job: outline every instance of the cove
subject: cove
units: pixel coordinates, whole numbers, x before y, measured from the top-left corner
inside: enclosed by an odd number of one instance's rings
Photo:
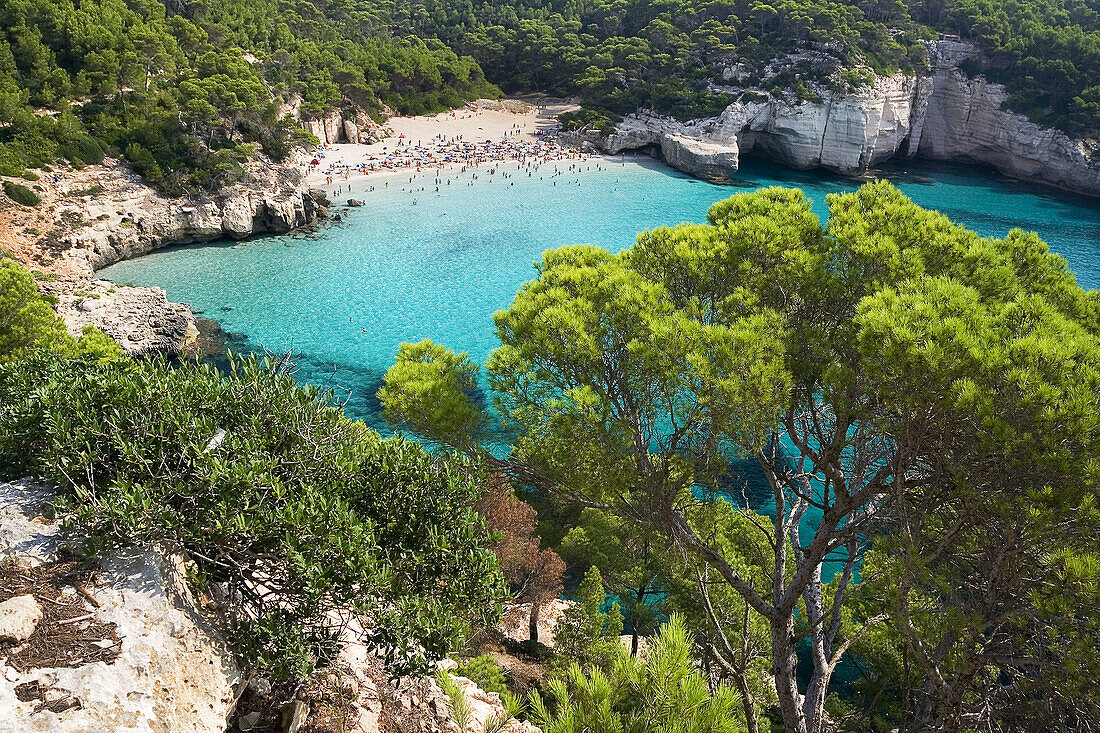
[[[229,346],[238,351],[296,352],[299,380],[333,389],[347,412],[386,434],[391,432],[379,418],[375,393],[401,342],[430,338],[482,361],[496,345],[491,314],[509,305],[519,285],[535,276],[533,264],[546,249],[577,243],[594,244],[616,252],[632,245],[639,231],[656,226],[703,221],[709,205],[740,191],[774,185],[801,187],[824,219],[827,193],[853,190],[859,183],[818,173],[800,173],[761,162],[747,161],[732,185],[715,185],[685,176],[653,160],[630,158],[572,163],[546,164],[530,175],[512,168],[491,176],[486,168],[466,174],[446,173],[436,194],[435,174],[408,175],[352,184],[351,196],[366,202],[362,208],[344,208],[348,192],[333,196],[335,210],[345,218],[310,238],[287,236],[169,248],[104,269],[99,276],[117,283],[164,287],[170,300],[189,303],[198,316],[215,320],[231,335]],[[1093,201],[999,180],[970,168],[916,163],[881,170],[910,198],[984,235],[1004,236],[1013,226],[1035,231],[1057,252],[1065,256],[1083,288],[1100,287],[1100,205]]]

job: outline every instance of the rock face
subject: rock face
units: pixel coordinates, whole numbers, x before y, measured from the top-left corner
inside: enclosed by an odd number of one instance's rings
[[[958,69],[959,64],[978,55],[976,48],[966,42],[940,41],[930,45],[933,90],[929,98],[917,144],[909,149],[922,158],[982,163],[987,164],[1012,177],[1040,182],[1091,195],[1100,195],[1100,148],[1094,143],[1074,139],[1063,132],[1039,126],[1024,116],[1002,109],[1009,96],[1002,85],[989,83],[982,77],[970,79]]]
[[[302,119],[301,123],[304,129],[318,138],[321,144],[354,143],[372,143],[382,138],[382,127],[362,111],[357,111],[353,119],[345,119],[340,111],[334,111],[323,117],[311,119]]]
[[[510,603],[505,605],[500,625],[500,629],[505,636],[515,641],[521,642],[530,640],[529,616],[531,607],[529,603]],[[567,610],[575,605],[574,601],[555,599],[541,606],[539,617],[539,642],[549,647],[553,648],[555,644],[555,631],[558,623]]]
[[[744,105],[742,109],[727,109],[722,116],[730,115],[726,127],[735,126],[742,118],[741,139],[745,153],[762,154],[797,169],[826,168],[844,173],[854,173],[895,155],[910,136],[913,107],[926,85],[915,78],[899,74],[891,77],[878,78],[874,84],[851,95],[837,95],[818,102],[806,102],[793,106],[773,103]]]
[[[93,326],[101,330],[118,342],[126,354],[137,357],[159,354],[177,355],[189,352],[197,344],[199,333],[195,318],[189,306],[168,301],[165,290],[155,287],[118,287],[107,281],[94,280],[84,286],[79,295],[65,291],[58,295],[58,311],[70,333],[79,334],[85,326]]]
[[[827,168],[846,173],[855,173],[898,153],[910,136],[914,105],[921,103],[929,82],[900,74],[876,80],[875,84],[852,95],[836,95],[820,101],[791,104],[778,100],[740,102],[730,105],[719,117],[682,123],[645,114],[626,118],[608,138],[597,143],[608,153],[651,146],[660,150],[662,157],[673,167],[704,178],[722,178],[737,171],[741,155],[760,154],[798,169]]]
[[[0,733],[84,733],[90,731],[178,733],[222,733],[235,699],[236,667],[218,638],[198,614],[182,582],[181,568],[156,551],[146,551],[102,559],[100,575],[104,582],[89,590],[100,606],[88,605],[87,611],[96,621],[115,624],[121,643],[120,655],[110,663],[94,662],[75,667],[17,670],[0,663]],[[53,561],[63,538],[54,525],[39,517],[40,508],[52,500],[52,491],[26,482],[0,483],[0,552],[23,564]],[[46,689],[43,700],[59,697],[80,702],[61,712],[53,712],[38,700],[20,701],[15,689],[29,682]]]
[[[282,234],[314,222],[327,214],[327,199],[319,192],[309,191],[299,171],[264,162],[253,167],[247,180],[224,189],[215,196],[201,201],[166,199],[141,191],[139,201],[116,198],[107,202],[124,212],[117,225],[93,226],[62,238],[61,243],[71,249],[87,252],[91,269],[96,270],[118,261],[147,253],[163,246],[213,240],[222,237],[239,239],[262,233]]]
[[[434,677],[408,677],[393,679],[380,656],[363,644],[364,626],[353,616],[343,617],[335,612],[332,619],[339,622],[341,647],[335,668],[318,672],[327,680],[321,687],[338,691],[354,713],[346,730],[355,733],[378,733],[392,728],[384,723],[387,719],[401,730],[419,733],[475,733],[485,730],[487,721],[509,719],[499,694],[484,691],[474,682],[462,676],[453,676],[454,681],[469,703],[470,715],[464,728],[460,728],[452,713],[447,696]],[[539,729],[529,723],[512,719],[499,728],[503,733],[539,733]],[[449,674],[458,666],[454,660],[443,659],[437,667]]]
[[[966,42],[945,40],[928,42],[930,75],[877,77],[873,83],[850,94],[825,93],[821,100],[792,103],[760,94],[728,106],[718,117],[684,122],[643,114],[629,116],[607,137],[584,137],[577,142],[591,142],[609,153],[645,148],[658,152],[671,166],[706,179],[723,178],[735,172],[744,155],[760,155],[797,169],[824,168],[852,175],[898,155],[986,164],[1009,176],[1045,183],[1091,195],[1100,195],[1100,144],[1074,139],[1062,132],[1038,126],[1024,116],[1001,109],[1008,97],[1003,86],[967,76],[958,68],[963,61],[979,56],[976,47]]]

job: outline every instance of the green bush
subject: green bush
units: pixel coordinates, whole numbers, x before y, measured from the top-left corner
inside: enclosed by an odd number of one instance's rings
[[[4,193],[10,198],[17,203],[24,206],[37,206],[41,201],[39,196],[26,186],[8,181],[3,181],[3,187]]]
[[[47,301],[40,293],[35,283],[36,277],[12,259],[0,258],[0,363],[19,358],[37,349],[71,352],[76,342],[67,332]]]
[[[501,668],[490,655],[486,654],[471,658],[463,662],[454,670],[456,674],[463,676],[471,680],[483,690],[500,694],[508,692],[504,674]]]
[[[545,733],[588,733],[592,731],[623,731],[653,733],[740,733],[746,729],[738,694],[724,682],[713,689],[694,663],[692,654],[693,640],[679,616],[674,616],[651,642],[643,660],[623,655],[607,673],[596,667],[584,668],[574,663],[564,676],[549,681],[550,705],[538,694],[531,694],[531,721]]]
[[[415,443],[396,438],[384,440],[360,423],[348,419],[315,388],[300,388],[289,375],[265,362],[232,359],[227,376],[208,366],[59,357],[40,353],[0,366],[0,475],[33,475],[59,484],[58,507],[69,529],[85,537],[94,553],[130,544],[163,543],[195,564],[195,584],[224,602],[226,631],[244,666],[264,669],[276,677],[294,677],[335,653],[331,609],[348,609],[369,615],[373,622],[368,642],[384,652],[392,672],[421,670],[450,651],[472,622],[492,623],[504,588],[483,520],[472,509],[481,477],[464,458],[435,458]]]
[[[599,568],[593,565],[586,573],[577,591],[576,603],[564,612],[555,630],[555,649],[560,653],[567,664],[577,662],[586,667],[592,666],[606,671],[612,669],[627,652],[620,639],[624,620],[619,604],[614,602],[607,611],[602,610],[607,598]]]

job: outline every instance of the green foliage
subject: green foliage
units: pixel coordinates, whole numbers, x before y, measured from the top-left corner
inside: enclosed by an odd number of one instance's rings
[[[299,96],[306,117],[354,106],[378,114],[385,106],[407,113],[437,111],[478,97],[500,95],[471,58],[459,56],[438,41],[392,32],[392,12],[380,3],[318,7],[284,0],[213,0],[165,5],[157,2],[12,0],[0,4],[0,155],[0,175],[20,175],[25,169],[51,166],[62,160],[76,167],[102,161],[106,150],[127,160],[154,184],[172,193],[215,188],[238,179],[257,146],[272,158],[283,159],[301,138],[301,130],[280,115],[280,103]]]
[[[447,698],[447,705],[451,720],[457,725],[458,733],[503,733],[514,720],[521,706],[518,700],[506,690],[501,694],[505,709],[505,713],[492,715],[484,722],[479,731],[473,724],[473,708],[468,697],[454,678],[446,671],[438,670],[435,678]]]
[[[674,616],[651,641],[643,659],[620,655],[609,672],[593,666],[586,670],[579,664],[573,664],[563,678],[554,679],[548,685],[552,699],[545,700],[535,692],[531,698],[531,721],[546,733],[736,733],[746,730],[736,714],[738,695],[724,684],[712,689],[696,667],[692,655],[693,640],[678,616]]]
[[[31,274],[12,260],[0,259],[0,362],[16,359],[37,348],[49,348],[65,342],[68,336],[63,326],[39,291]]]
[[[500,694],[508,692],[503,671],[490,655],[485,654],[465,660],[456,667],[455,673],[473,681],[477,686],[483,690]]]
[[[225,603],[228,636],[243,663],[283,677],[301,674],[314,661],[332,659],[334,627],[328,611],[347,608],[371,616],[370,641],[384,651],[387,663],[397,672],[421,669],[445,655],[472,622],[489,623],[499,612],[503,587],[484,523],[472,507],[480,485],[480,474],[465,460],[431,456],[415,443],[380,436],[346,417],[314,388],[299,388],[290,376],[262,362],[233,360],[226,376],[207,366],[56,357],[41,352],[0,367],[0,471],[6,475],[35,475],[60,484],[58,507],[71,530],[87,537],[93,552],[131,544],[162,543],[194,564],[196,583]]]
[[[481,406],[473,400],[479,389],[478,382],[479,368],[464,353],[456,354],[426,339],[416,344],[402,344],[394,367],[388,370],[384,378],[384,385],[378,393],[386,419],[396,423],[407,423],[409,428],[422,434],[445,436],[444,440],[450,445],[474,445],[484,437],[488,421]]]
[[[631,651],[636,652],[639,638],[651,635],[658,627],[658,617],[653,607],[663,589],[660,573],[661,560],[668,548],[666,543],[657,535],[609,513],[588,508],[583,510],[577,524],[568,531],[559,550],[565,560],[574,566],[585,567],[593,566],[599,569],[603,585],[615,595],[627,622],[631,628]]]
[[[607,598],[599,568],[595,566],[589,569],[577,590],[575,603],[562,614],[555,629],[555,650],[567,659],[585,666],[594,666],[604,670],[611,670],[617,661],[626,654],[620,639],[623,627],[623,617],[618,603],[613,603],[607,611],[603,610]]]
[[[494,315],[501,345],[487,361],[494,406],[517,436],[508,459],[494,461],[561,501],[601,509],[658,534],[690,558],[681,581],[728,585],[710,599],[723,605],[707,623],[729,627],[739,613],[759,614],[769,627],[771,664],[784,724],[791,731],[816,730],[823,719],[830,677],[849,649],[883,623],[899,635],[910,663],[899,708],[928,729],[952,729],[974,720],[993,728],[1095,718],[1100,702],[1082,681],[1091,679],[1097,639],[1090,582],[1096,562],[1097,484],[1100,477],[1100,297],[1080,290],[1064,261],[1033,234],[1013,230],[1004,239],[982,237],[908,200],[886,181],[828,197],[830,216],[824,228],[800,191],[774,188],[736,195],[711,207],[707,224],[654,229],[617,256],[592,247],[567,247],[544,254],[536,279],[522,286],[511,307]],[[745,524],[698,510],[714,494],[733,495],[762,473],[773,518],[742,512]],[[856,567],[869,542],[884,553],[882,585],[865,601],[853,602]],[[797,678],[796,642],[800,637],[812,652],[808,684]],[[751,619],[733,639],[761,640],[763,627]],[[755,654],[729,676],[752,679]],[[735,541],[732,529],[761,535],[762,544]],[[1060,683],[1078,692],[1067,698],[1052,692]]]
[[[1035,0],[1025,3],[990,3],[971,0],[953,0],[949,2],[932,2],[928,0],[910,0],[909,7],[913,19],[947,32],[974,39],[988,52],[983,64],[974,64],[969,71],[983,73],[994,80],[1005,84],[1010,94],[1010,107],[1028,114],[1037,121],[1089,137],[1100,132],[1100,117],[1095,114],[1096,82],[1100,75],[1100,14],[1094,6],[1074,0]]]
[[[589,107],[624,115],[646,107],[683,118],[717,115],[734,97],[710,87],[725,84],[724,71],[738,63],[753,73],[760,73],[769,62],[804,47],[827,52],[824,66],[805,65],[792,70],[783,85],[794,90],[796,82],[828,82],[839,67],[865,62],[881,71],[912,67],[907,40],[919,32],[902,7],[869,14],[863,2],[790,0],[772,5],[685,0],[655,3],[640,0],[576,2],[485,0],[461,8],[440,0],[429,0],[416,10],[400,14],[399,19],[421,34],[438,36],[458,52],[473,55],[490,78],[509,91],[537,89],[579,96]]]
[[[39,196],[26,186],[5,180],[3,183],[3,191],[10,199],[23,206],[33,207],[38,205],[41,200]]]
[[[38,290],[35,283],[39,272],[33,275],[13,260],[0,257],[0,363],[19,359],[38,349],[71,357],[84,357],[100,360],[109,360],[121,356],[121,350],[117,343],[95,328],[87,326],[78,340],[67,333],[63,323],[54,313],[49,302]]]

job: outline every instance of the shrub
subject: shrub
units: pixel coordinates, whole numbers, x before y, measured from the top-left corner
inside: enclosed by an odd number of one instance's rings
[[[41,201],[38,195],[25,186],[8,181],[3,181],[3,187],[4,193],[10,198],[17,203],[24,206],[37,206]]]
[[[417,444],[397,438],[384,440],[361,423],[349,420],[315,388],[300,388],[286,372],[263,361],[231,359],[226,376],[205,365],[59,358],[39,353],[0,367],[0,473],[37,476],[60,484],[58,504],[68,528],[86,538],[93,553],[136,543],[162,543],[195,564],[195,584],[225,602],[224,625],[242,664],[284,678],[304,673],[314,662],[330,660],[335,649],[332,609],[347,609],[369,615],[374,624],[369,638],[397,674],[419,670],[446,654],[472,621],[493,622],[504,590],[483,520],[471,509],[482,479],[465,458],[434,458]]]
[[[0,362],[17,358],[36,348],[50,348],[60,345],[67,345],[71,339],[47,302],[38,291],[33,275],[13,260],[0,259]]]
[[[712,688],[694,663],[692,656],[693,638],[686,632],[682,619],[674,615],[651,642],[644,660],[624,655],[619,658],[613,669],[606,673],[596,667],[585,669],[574,663],[563,677],[551,680],[548,685],[552,700],[551,706],[537,693],[530,695],[531,721],[545,733],[585,733],[589,731],[645,731],[649,733],[739,733],[746,728],[739,710],[740,698],[736,692],[724,683]]]
[[[600,571],[594,564],[586,573],[577,591],[576,603],[564,612],[555,630],[555,648],[566,660],[578,662],[584,666],[593,666],[609,671],[626,652],[620,640],[624,620],[618,602],[613,603],[607,611],[602,610],[607,600]]]
[[[458,665],[454,672],[471,680],[483,690],[503,694],[508,691],[503,671],[490,655],[486,654],[471,658]]]

